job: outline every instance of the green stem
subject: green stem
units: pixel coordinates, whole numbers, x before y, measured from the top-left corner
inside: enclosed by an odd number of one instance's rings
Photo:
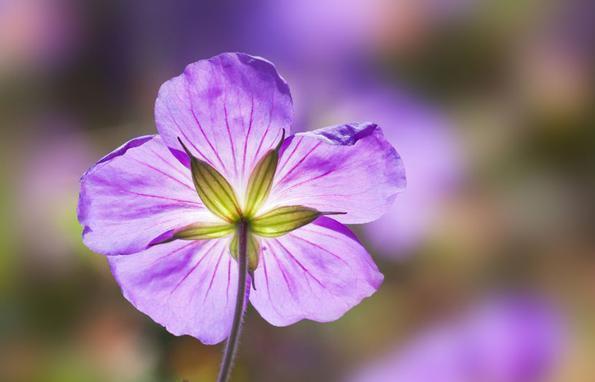
[[[232,325],[229,337],[227,341],[218,377],[216,382],[227,382],[230,376],[239,342],[246,305],[246,292],[248,268],[247,253],[247,239],[248,229],[246,221],[242,219],[238,225],[238,287],[235,308]]]

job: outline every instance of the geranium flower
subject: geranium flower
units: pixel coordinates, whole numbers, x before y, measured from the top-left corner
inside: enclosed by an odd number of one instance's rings
[[[342,224],[364,223],[377,219],[386,211],[405,184],[404,171],[399,155],[384,138],[379,126],[372,123],[351,123],[288,136],[292,121],[292,101],[288,86],[268,61],[243,54],[227,53],[188,65],[183,74],[164,83],[159,91],[155,111],[158,134],[133,139],[103,158],[82,176],[78,211],[85,244],[94,251],[107,256],[111,269],[125,296],[134,306],[176,335],[192,335],[207,344],[215,344],[229,336],[234,318],[234,301],[242,283],[238,257],[245,250],[251,276],[247,277],[249,292],[244,295],[264,318],[273,325],[285,326],[305,318],[322,322],[335,320],[378,288],[383,278],[369,255],[351,231]]]

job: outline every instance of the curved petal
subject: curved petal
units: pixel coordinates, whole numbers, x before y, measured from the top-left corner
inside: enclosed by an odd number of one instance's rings
[[[191,335],[206,344],[214,344],[222,341],[228,336],[232,322],[237,286],[237,264],[229,254],[229,238],[205,241],[185,241],[179,240],[155,246],[135,254],[124,256],[112,256],[108,257],[112,273],[121,287],[123,294],[137,309],[146,314],[174,335]]]
[[[206,222],[215,219],[204,207],[193,186],[190,171],[179,162],[169,151],[158,136],[147,136],[131,140],[102,159],[93,167],[86,172],[81,179],[81,191],[79,196],[78,215],[79,222],[84,226],[83,239],[86,245],[93,251],[107,255],[129,254],[143,250],[156,238],[171,230],[196,222]]]
[[[301,205],[328,212],[345,212],[345,215],[337,216],[336,220],[347,224],[364,223],[377,219],[387,211],[397,194],[405,188],[405,175],[403,165],[399,155],[385,139],[380,128],[376,124],[365,123],[334,126],[296,135],[284,145],[267,208],[273,208],[279,205]]]
[[[183,74],[164,83],[160,89],[155,108],[155,115],[157,128],[165,143],[171,148],[179,151],[183,149],[178,141],[179,137],[197,158],[204,160],[217,169],[238,190],[244,190],[252,168],[263,154],[277,144],[284,129],[289,132],[293,112],[292,99],[286,82],[281,78],[272,64],[264,59],[238,53],[225,53],[206,60],[202,60],[187,66]]]
[[[254,274],[256,289],[251,289],[250,300],[261,316],[273,325],[286,326],[302,319],[309,319],[322,322],[336,320],[348,310],[375,292],[382,282],[383,277],[369,255],[349,229],[328,217],[321,217],[314,222],[279,238],[269,239],[262,239],[260,263]]]

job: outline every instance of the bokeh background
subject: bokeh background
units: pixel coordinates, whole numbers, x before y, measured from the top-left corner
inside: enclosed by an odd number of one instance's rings
[[[595,41],[595,3],[589,0],[252,0],[248,1],[150,0],[0,0],[0,381],[103,381],[214,381],[222,347],[203,345],[191,337],[174,337],[136,310],[121,295],[104,258],[83,247],[76,212],[79,176],[99,158],[132,137],[155,133],[153,107],[159,84],[181,72],[186,64],[226,51],[241,51],[271,59],[292,87],[297,115],[295,132],[353,120],[378,121],[405,161],[410,186],[380,222],[355,228],[386,276],[382,289],[334,323],[302,322],[284,329],[271,326],[250,309],[233,381],[486,382],[595,382],[595,142],[593,84]]]

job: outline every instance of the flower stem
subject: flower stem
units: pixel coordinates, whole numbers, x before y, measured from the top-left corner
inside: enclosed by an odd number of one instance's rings
[[[238,287],[235,308],[232,325],[229,337],[227,341],[218,377],[216,382],[227,382],[230,376],[240,337],[244,314],[246,309],[247,277],[248,271],[247,248],[247,239],[248,231],[247,222],[242,219],[238,225]]]

